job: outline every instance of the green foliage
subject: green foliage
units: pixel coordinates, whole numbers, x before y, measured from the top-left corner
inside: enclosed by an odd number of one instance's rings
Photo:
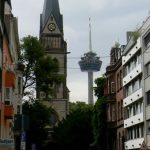
[[[55,113],[53,109],[51,108],[49,108],[43,105],[39,102],[35,100],[31,100],[33,101],[26,101],[23,105],[23,114],[29,116],[29,131],[27,131],[27,140],[28,138],[27,145],[30,146],[26,148],[29,149],[31,149],[31,144],[34,143],[38,145],[38,147],[42,147],[42,145],[47,138],[47,131],[45,130],[45,126],[53,124],[52,123],[50,117]]]
[[[70,113],[75,112],[73,111],[79,110],[90,109],[90,106],[92,110],[92,105],[88,105],[84,102],[77,101],[76,103],[72,102],[69,103],[69,109]]]
[[[93,140],[92,131],[92,123],[91,125],[92,117],[92,107],[93,106],[84,104],[81,102],[80,104],[79,102],[76,104],[75,103],[72,105],[78,105],[74,107],[71,112],[67,117],[67,118],[60,122],[59,122],[58,126],[54,128],[53,139],[55,141],[55,145],[57,145],[57,149],[55,146],[55,150],[64,150],[68,149],[75,150],[85,150],[90,149],[90,145]]]
[[[57,59],[55,58],[53,59],[49,56],[45,56],[44,58],[40,60],[38,66],[37,64],[35,72],[36,76],[36,82],[38,86],[38,90],[43,91],[46,93],[46,97],[48,97],[49,94],[53,95],[55,88],[57,88],[57,87],[64,79],[63,75],[58,74],[59,69],[59,65]]]
[[[120,47],[120,43],[116,41],[114,45],[113,47],[112,45],[112,49],[115,48],[119,48]]]
[[[52,96],[52,94],[54,90],[54,85],[56,86],[62,82],[63,80],[63,76],[58,74],[59,69],[59,65],[57,60],[55,59],[57,58],[52,58],[44,53],[45,51],[44,47],[42,45],[39,40],[35,37],[31,36],[27,36],[22,39],[21,50],[21,54],[19,59],[20,63],[24,64],[25,67],[23,75],[23,94],[26,95],[30,94],[30,90],[29,89],[27,93],[27,89],[32,88],[36,89],[38,84],[38,89],[41,90],[46,93],[47,97],[50,93]]]
[[[94,87],[95,97],[96,95],[98,99],[99,99],[104,96],[104,86],[106,79],[105,77],[100,77],[95,80],[95,84],[98,86]]]
[[[106,116],[106,98],[104,97],[100,97],[102,98],[98,99],[94,107],[93,118],[93,129],[94,141],[92,145],[96,147],[98,148],[96,149],[105,149],[106,147],[106,132],[107,128],[105,127],[107,127]]]
[[[92,145],[92,146],[97,148],[98,149],[105,149],[106,147],[106,132],[107,128],[105,127],[107,127],[106,110],[106,98],[104,96],[104,87],[106,79],[105,77],[100,77],[96,79],[95,82],[97,86],[97,87],[94,88],[95,94],[98,98],[98,99],[94,106],[93,117],[92,126],[93,124],[93,133],[94,139]]]
[[[133,32],[132,33],[132,34],[134,41],[138,41],[137,40],[140,36],[140,34],[138,30],[137,30]]]
[[[36,79],[35,76],[35,67],[38,63],[40,59],[44,56],[44,49],[43,47],[36,37],[28,36],[26,37],[24,37],[21,41],[21,54],[19,58],[19,62],[23,64],[24,64],[25,68],[24,69],[23,75],[24,79],[23,86],[23,93],[25,96],[25,89],[26,89],[32,86],[35,86]]]

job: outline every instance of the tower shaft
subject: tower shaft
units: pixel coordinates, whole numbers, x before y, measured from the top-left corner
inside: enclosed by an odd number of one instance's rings
[[[93,95],[93,72],[88,72],[88,104],[94,104]]]

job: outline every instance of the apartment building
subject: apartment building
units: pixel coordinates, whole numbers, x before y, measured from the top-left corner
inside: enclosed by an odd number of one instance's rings
[[[125,47],[123,46],[115,45],[115,47],[112,47],[110,54],[110,64],[111,65],[107,66],[105,75],[106,75],[105,94],[105,95],[107,99],[107,144],[107,150],[124,150],[124,137],[123,118],[123,109],[122,105],[123,101],[123,97],[122,78],[122,49]]]
[[[2,67],[1,71],[2,73],[1,77],[2,81],[1,86],[1,107],[0,128],[0,139],[1,137],[0,144],[0,149],[14,149],[14,133],[13,129],[14,125],[14,118],[15,114],[21,114],[22,112],[22,68],[20,68],[20,66],[18,62],[19,50],[18,24],[17,19],[17,18],[14,17],[11,11],[11,1],[9,0],[5,0],[4,3],[4,7],[3,11],[4,16],[3,25],[3,36],[1,40],[2,40]]]
[[[141,28],[141,33],[142,31],[141,37],[142,49],[143,57],[142,61],[143,59],[143,80],[144,84],[143,88],[144,102],[144,114],[143,112],[144,116],[144,129],[145,127],[144,138],[145,144],[150,150],[150,18],[149,16],[145,22],[144,22],[142,27]]]
[[[2,45],[3,39],[3,26],[4,12],[4,0],[0,0],[0,68],[2,68],[2,49],[3,43]],[[1,74],[1,73],[0,72],[0,74]]]
[[[124,97],[123,103],[125,115],[124,122],[124,127],[126,130],[126,136],[125,149],[136,149],[140,148],[144,140],[144,133],[143,106],[143,102],[142,83],[142,79],[143,75],[142,70],[142,53],[140,37],[138,39],[134,39],[133,35],[129,40],[127,44],[125,49],[124,49],[122,61],[124,73],[123,72],[123,76]]]
[[[124,123],[124,127],[126,130],[126,134],[125,149],[128,150],[135,149],[137,150],[142,149],[143,145],[144,145],[146,149],[150,148],[150,137],[149,133],[150,125],[150,109],[149,105],[150,99],[150,80],[149,76],[150,68],[150,34],[150,17],[148,17],[146,21],[143,22],[143,24],[139,30],[135,32],[131,33],[131,36],[128,36],[128,41],[123,53],[122,63],[123,65],[123,72],[124,70],[123,76],[124,98],[123,103],[125,115]]]

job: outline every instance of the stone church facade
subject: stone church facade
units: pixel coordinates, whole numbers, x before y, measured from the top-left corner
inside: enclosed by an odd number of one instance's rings
[[[45,0],[42,14],[40,16],[40,39],[46,50],[45,51],[46,54],[52,56],[50,57],[55,58],[58,60],[59,64],[59,74],[63,75],[64,76],[64,80],[62,84],[61,82],[61,85],[57,87],[53,96],[48,99],[45,100],[44,93],[41,91],[37,93],[37,97],[42,101],[42,103],[48,106],[52,106],[55,110],[59,118],[59,120],[61,120],[66,117],[67,113],[68,115],[69,91],[66,84],[67,72],[67,44],[65,40],[64,41],[63,24],[63,17],[60,12],[58,0]]]

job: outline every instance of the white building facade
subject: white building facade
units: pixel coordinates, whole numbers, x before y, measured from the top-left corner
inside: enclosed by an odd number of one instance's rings
[[[143,78],[144,84],[143,88],[144,102],[145,102],[144,105],[144,119],[145,127],[144,125],[145,129],[144,140],[148,148],[150,149],[150,17],[148,17],[146,21],[144,23],[142,29],[142,35],[141,39],[142,43],[143,57]]]
[[[143,101],[142,82],[142,59],[141,42],[139,37],[135,42],[133,38],[131,38],[126,47],[124,53],[124,57],[123,55],[122,61],[124,73],[123,81],[124,93],[124,98],[123,103],[125,115],[124,122],[124,127],[126,130],[126,136],[125,149],[129,150],[132,149],[136,149],[140,148],[143,142],[144,138],[144,131],[143,112]]]
[[[123,74],[123,79],[124,95],[123,104],[125,116],[124,117],[124,127],[126,130],[125,149],[128,150],[140,150],[140,149],[144,141],[148,147],[150,144],[150,90],[150,38],[150,18],[148,18],[143,24],[141,28],[137,32],[133,34],[131,33],[132,36],[129,39],[125,49],[123,53],[124,57],[123,55],[122,61],[124,73]]]

